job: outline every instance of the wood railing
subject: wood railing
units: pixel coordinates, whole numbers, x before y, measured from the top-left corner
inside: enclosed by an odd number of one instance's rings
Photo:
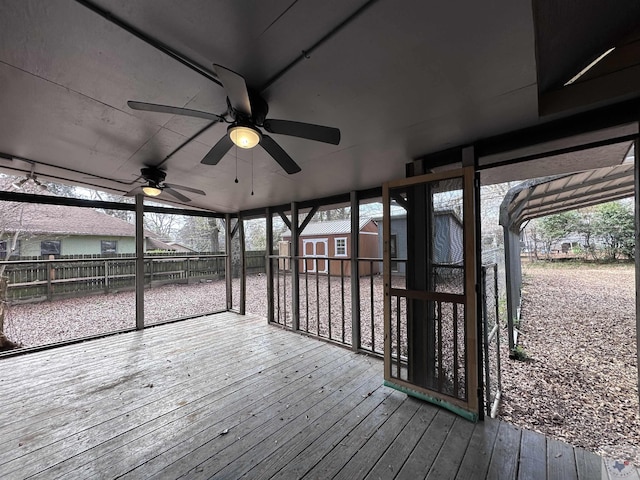
[[[383,307],[382,258],[359,258],[357,284],[359,310],[354,312],[353,305],[351,259],[342,257],[298,257],[294,259],[288,256],[271,255],[270,259],[273,278],[272,322],[288,328],[293,328],[292,306],[293,284],[291,274],[292,261],[298,261],[300,269],[298,286],[299,312],[297,327],[300,332],[381,356],[384,348]],[[399,274],[399,282],[404,281],[404,276]],[[401,263],[407,262],[403,259],[396,260]],[[354,338],[358,344],[353,345]]]

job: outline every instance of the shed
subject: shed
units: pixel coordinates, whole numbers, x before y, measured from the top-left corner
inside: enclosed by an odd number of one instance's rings
[[[299,251],[301,256],[306,258],[300,260],[300,272],[315,272],[333,275],[351,276],[351,268],[350,259],[352,246],[351,225],[351,219],[309,223],[299,237]],[[365,218],[359,220],[359,258],[376,258],[378,254],[378,241],[379,235],[377,223],[373,219]],[[361,262],[359,266],[359,274],[363,276],[379,273],[380,269],[377,262]],[[287,242],[292,241],[290,232],[283,236],[283,240]]]
[[[434,213],[435,223],[434,256],[433,260],[436,264],[449,265],[461,265],[463,260],[463,242],[464,234],[462,221],[457,213],[452,210],[439,210]],[[390,239],[391,271],[398,274],[406,274],[407,246],[407,223],[406,214],[392,214],[390,218]],[[378,227],[378,256],[382,258],[383,246],[383,217],[374,217]]]

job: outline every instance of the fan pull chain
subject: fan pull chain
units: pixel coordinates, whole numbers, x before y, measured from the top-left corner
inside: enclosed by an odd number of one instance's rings
[[[238,176],[238,163],[237,144],[235,147],[235,182],[236,184],[239,183]]]
[[[253,148],[251,151],[251,184],[252,188],[251,193],[252,197],[254,194],[254,165]]]

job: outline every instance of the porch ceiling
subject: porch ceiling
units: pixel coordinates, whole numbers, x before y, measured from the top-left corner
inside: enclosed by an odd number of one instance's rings
[[[138,184],[142,165],[163,165],[169,182],[204,190],[207,196],[194,196],[191,207],[231,212],[312,199],[380,186],[382,182],[405,176],[405,164],[420,156],[515,129],[539,124],[535,36],[554,34],[544,25],[536,30],[530,3],[501,0],[490,2],[405,2],[401,6],[389,0],[305,1],[232,1],[111,0],[42,2],[34,0],[0,0],[0,112],[0,170],[7,172],[27,173],[33,166],[40,177],[125,193]],[[225,93],[211,78],[212,63],[219,63],[244,75],[249,85],[262,90],[270,108],[269,117],[336,126],[342,131],[341,144],[334,146],[278,135],[273,136],[302,168],[300,173],[287,176],[261,148],[227,154],[216,167],[199,163],[226,130],[224,125],[207,126],[206,120],[130,110],[126,102],[132,100],[178,106],[220,114],[226,110]],[[93,4],[203,68],[203,76],[87,8]],[[619,15],[610,14],[607,1],[592,7],[610,38],[627,33]],[[572,56],[571,47],[565,48],[562,55]],[[636,9],[622,18],[636,17]],[[571,24],[582,25],[578,17]]]

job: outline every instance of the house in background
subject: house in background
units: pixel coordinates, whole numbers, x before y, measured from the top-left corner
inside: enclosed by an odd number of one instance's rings
[[[350,276],[351,272],[350,258],[352,246],[351,225],[351,219],[309,223],[300,235],[299,244],[300,255],[305,258],[300,260],[300,271]],[[373,219],[365,218],[359,221],[359,258],[376,258],[378,254],[378,241],[379,237],[378,226]],[[359,274],[364,276],[382,272],[377,263],[367,262],[361,262],[359,266]],[[283,234],[283,240],[287,245],[291,240],[291,233]],[[327,261],[327,258],[339,260],[344,261]]]
[[[128,222],[93,209],[70,206],[24,203],[1,213],[0,222],[0,258],[38,257],[88,255],[114,256],[135,254],[135,225]],[[151,232],[145,231],[145,251],[150,250],[173,251],[177,249],[155,237]]]
[[[463,260],[463,224],[458,214],[452,210],[439,210],[434,212],[435,222],[434,254],[432,259],[434,263],[444,265],[461,265]],[[392,214],[390,218],[390,242],[391,268],[392,272],[402,275],[406,274],[407,246],[407,221],[406,214]],[[373,217],[378,226],[378,257],[382,258],[383,246],[383,217]]]

